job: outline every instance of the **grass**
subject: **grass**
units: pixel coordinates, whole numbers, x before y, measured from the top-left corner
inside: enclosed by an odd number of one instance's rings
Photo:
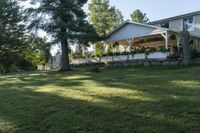
[[[102,69],[99,73],[89,72],[87,68],[77,69],[71,72],[64,73],[54,72],[33,72],[0,76],[0,133],[37,133],[41,132],[56,133],[62,133],[66,132],[73,133],[84,133],[88,132],[95,133],[107,132],[120,133],[141,132],[154,133],[198,133],[200,129],[200,67],[196,65],[192,67],[144,67],[128,68],[124,67],[118,68],[112,68]]]

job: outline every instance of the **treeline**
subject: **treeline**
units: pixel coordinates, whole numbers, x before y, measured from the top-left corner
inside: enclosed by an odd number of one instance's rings
[[[40,64],[44,64],[47,62],[51,55],[50,54],[50,43],[47,43],[46,39],[44,38],[39,38],[32,34],[28,28],[26,20],[25,10],[22,9],[19,4],[19,1],[13,0],[7,0],[5,1],[0,1],[0,73],[3,73],[14,72],[18,70],[32,70],[36,69],[36,66]]]
[[[87,2],[87,0],[58,0],[54,1],[40,0],[4,0],[0,2],[0,69],[0,73],[4,73],[11,72],[18,70],[31,70],[36,69],[36,65],[41,65],[47,63],[51,56],[50,53],[50,47],[55,44],[60,43],[62,52],[61,67],[62,71],[70,70],[69,59],[69,51],[70,53],[69,45],[74,44],[79,44],[83,49],[91,43],[99,45],[106,34],[115,28],[120,24],[124,22],[123,16],[121,12],[113,6],[109,6],[109,0],[92,0],[89,5],[89,13],[88,15],[84,12],[83,7]],[[134,21],[143,20],[140,22],[147,22],[146,14],[142,14],[138,9],[137,12],[133,12],[132,19]],[[37,34],[38,30],[42,30],[47,33],[51,37],[50,41],[47,41],[47,38],[40,38]],[[29,1],[32,7],[24,9],[20,3],[25,1]]]

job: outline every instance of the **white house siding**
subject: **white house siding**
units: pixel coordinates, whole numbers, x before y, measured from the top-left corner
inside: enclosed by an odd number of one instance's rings
[[[181,31],[183,30],[183,19],[179,19],[171,21],[169,23],[169,29],[172,29],[173,31],[173,29]],[[195,17],[194,15],[194,30],[188,32],[191,33],[193,35],[200,36],[200,15],[196,15]]]
[[[158,28],[149,27],[135,24],[133,24],[129,23],[125,25],[113,33],[112,36],[111,36],[107,39],[104,41],[108,42],[117,41],[126,39],[131,38],[143,36],[154,34],[159,34],[157,33],[163,32],[163,30]]]
[[[174,20],[169,22],[169,29],[176,30],[177,30],[181,31],[182,29],[182,20],[180,19],[178,20]]]
[[[61,53],[59,52],[57,53],[56,54],[56,55],[52,57],[52,66],[51,64],[52,69],[56,69],[56,68],[60,67],[61,61]]]
[[[161,24],[154,24],[154,26],[162,27],[161,26]]]
[[[194,23],[195,21],[194,30],[189,32],[194,35],[200,36],[200,15],[196,15],[198,16],[194,16]]]

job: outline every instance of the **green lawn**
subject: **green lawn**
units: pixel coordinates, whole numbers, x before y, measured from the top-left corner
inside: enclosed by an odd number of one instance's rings
[[[9,75],[0,77],[0,133],[38,133],[42,132],[53,133],[96,133],[100,132],[115,133],[119,133],[144,132],[149,133],[153,132],[164,133],[200,133],[200,66],[194,66],[192,67],[144,67],[126,68],[126,67],[102,69],[99,73],[90,73],[87,68],[77,69],[71,72],[62,73],[56,72],[34,72]]]

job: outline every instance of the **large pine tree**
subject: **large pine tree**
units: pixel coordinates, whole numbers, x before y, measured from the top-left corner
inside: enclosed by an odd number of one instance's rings
[[[35,8],[30,8],[28,14],[29,18],[31,18],[31,21],[30,28],[34,28],[33,27],[42,29],[52,36],[53,42],[56,43],[60,42],[61,44],[62,53],[61,64],[61,70],[63,71],[70,70],[69,57],[68,52],[69,54],[69,41],[72,40],[80,41],[85,39],[83,37],[88,37],[88,33],[91,33],[90,35],[94,35],[92,33],[95,33],[92,26],[90,26],[86,20],[86,15],[82,8],[83,6],[87,1],[88,0],[32,0],[32,4],[38,4],[40,5]],[[89,40],[87,38],[85,40]]]

